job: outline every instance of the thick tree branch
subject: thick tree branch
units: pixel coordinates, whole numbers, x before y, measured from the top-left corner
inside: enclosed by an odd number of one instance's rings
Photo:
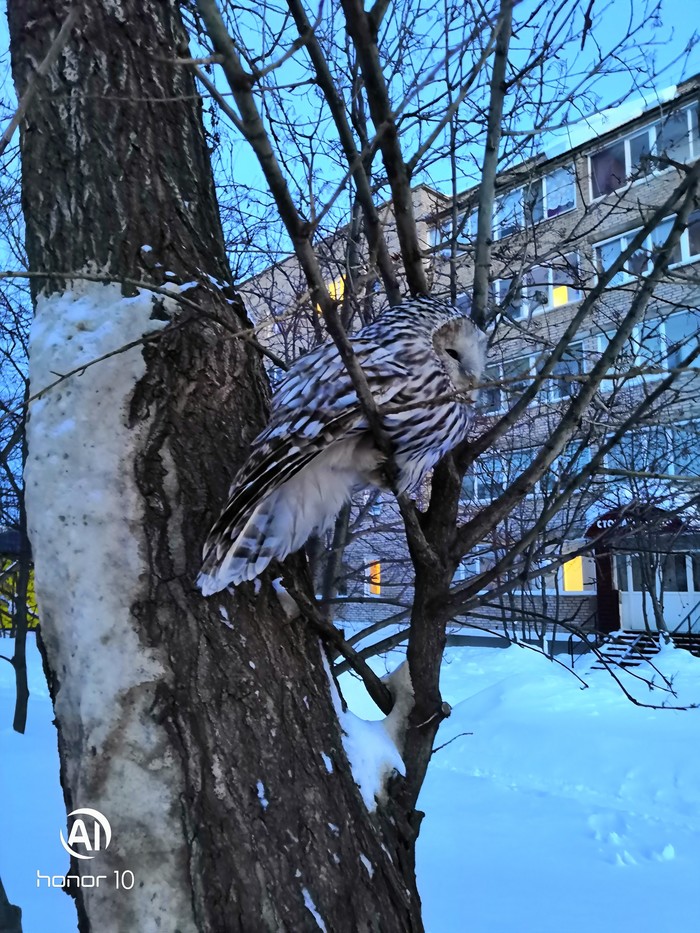
[[[324,642],[333,648],[344,658],[348,668],[354,670],[361,678],[371,698],[385,715],[389,714],[393,706],[393,700],[390,692],[386,686],[366,663],[361,652],[357,652],[344,638],[342,634],[329,619],[325,618],[318,610],[315,604],[296,588],[291,588],[287,591],[297,604],[304,616],[317,630],[322,637]]]
[[[222,58],[222,67],[240,115],[237,126],[251,146],[258,160],[305,275],[310,289],[312,302],[320,306],[324,315],[333,304],[311,242],[309,222],[301,217],[292,198],[286,179],[271,144],[252,91],[254,76],[244,69],[234,43],[229,34],[215,0],[197,0],[197,7],[216,51]]]
[[[503,106],[507,91],[505,80],[512,29],[513,0],[502,0],[499,18],[501,22],[498,32],[490,85],[490,97],[486,135],[486,141],[479,193],[479,197],[472,305],[472,318],[477,325],[483,328],[487,322],[487,314],[492,237],[493,214],[503,115]]]
[[[333,118],[344,153],[357,190],[357,196],[363,211],[364,225],[370,251],[375,256],[390,305],[396,305],[401,301],[401,295],[394,265],[391,259],[372,194],[369,177],[365,167],[362,153],[358,152],[344,106],[335,86],[326,58],[310,24],[300,0],[288,0],[288,5],[300,35],[306,37],[306,47],[314,67],[317,83],[323,93]]]
[[[412,295],[428,294],[428,285],[417,235],[410,175],[403,157],[395,115],[392,110],[376,41],[376,32],[371,15],[365,12],[360,0],[341,0],[348,31],[353,41],[363,75],[370,113],[377,135],[392,194],[392,203],[408,287]]]

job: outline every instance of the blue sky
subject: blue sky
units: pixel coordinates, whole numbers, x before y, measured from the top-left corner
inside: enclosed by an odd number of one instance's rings
[[[694,41],[695,18],[691,13],[692,4],[678,0],[662,0],[660,16],[653,15],[656,6],[648,0],[594,0],[592,11],[594,25],[582,52],[578,41],[588,0],[582,0],[577,6],[573,1],[560,16],[562,35],[570,28],[572,40],[563,54],[547,68],[542,80],[543,96],[555,97],[562,89],[574,89],[596,55],[601,51],[606,59],[605,72],[588,84],[588,93],[577,93],[570,106],[556,116],[570,122],[624,100],[642,97],[649,104],[654,104],[654,89],[666,88],[700,71],[700,44]],[[236,176],[252,184],[262,183],[255,159],[245,143],[237,139],[222,159]],[[532,54],[543,32],[557,22],[557,16],[539,12],[537,28],[524,25],[512,39],[512,53],[516,61]],[[0,49],[4,50],[0,74],[3,105],[0,114],[7,114],[13,102],[13,90],[9,76],[9,59],[6,17],[0,18]],[[441,18],[436,7],[420,21],[431,32],[424,48],[434,43],[434,55],[441,56]],[[291,99],[301,122],[315,102],[313,90],[303,86]],[[463,168],[465,188],[478,172],[482,143],[473,145]],[[624,33],[629,24],[637,31],[634,44],[621,56],[612,55],[617,36]],[[429,173],[415,177],[442,188],[449,174],[445,163],[438,163]],[[303,57],[287,64],[279,75],[297,80],[307,74]],[[238,13],[242,31],[255,46],[254,30],[260,28],[260,20]],[[530,10],[539,10],[538,0],[523,0],[516,8],[516,19],[526,22]],[[328,176],[329,181],[321,195],[334,188],[341,171],[330,165],[319,174]],[[416,146],[407,138],[404,148],[409,155]],[[337,39],[341,32],[333,25],[328,34]],[[343,213],[347,208],[347,198],[341,198],[339,205]],[[301,164],[301,160],[290,158],[286,166]],[[301,199],[305,182],[302,176],[299,186]],[[527,121],[526,109],[518,120]],[[458,32],[463,22],[456,20]],[[477,90],[473,103],[479,103]]]

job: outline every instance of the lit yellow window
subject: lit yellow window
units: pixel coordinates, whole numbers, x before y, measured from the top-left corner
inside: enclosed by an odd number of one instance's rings
[[[563,566],[563,575],[564,591],[573,592],[580,592],[584,590],[583,579],[583,557],[580,555],[566,562]]]
[[[12,630],[14,607],[17,595],[18,577],[18,567],[15,559],[2,559],[0,563],[0,630]],[[26,604],[27,605],[28,629],[36,629],[38,622],[37,611],[34,590],[34,572],[32,568],[29,575]]]
[[[345,289],[345,280],[343,276],[340,277],[331,282],[326,286],[330,297],[334,301],[341,302],[343,298]],[[320,316],[321,312],[321,308],[320,305],[316,305],[316,311]]]
[[[341,276],[329,284],[328,289],[331,298],[336,301],[341,301],[344,295],[345,283],[344,277]]]
[[[566,285],[560,285],[558,286],[554,286],[552,290],[552,303],[554,307],[560,306],[569,303],[569,287]]]
[[[368,570],[369,570],[369,589],[370,595],[381,595],[381,564],[379,560],[375,560],[370,562]]]

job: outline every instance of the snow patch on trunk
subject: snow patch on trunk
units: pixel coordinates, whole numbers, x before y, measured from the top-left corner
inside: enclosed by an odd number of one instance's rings
[[[404,661],[393,672],[383,679],[392,696],[394,703],[391,711],[383,722],[384,727],[397,748],[403,753],[406,733],[408,726],[408,718],[414,706],[414,694],[408,662]]]
[[[328,678],[333,701],[340,725],[344,748],[349,761],[355,782],[358,786],[365,804],[370,812],[376,809],[377,801],[382,802],[386,782],[394,772],[405,774],[405,766],[391,733],[386,726],[387,721],[369,721],[362,719],[344,708],[323,649],[322,655]]]
[[[307,888],[303,888],[302,891],[305,906],[313,916],[318,927],[325,933],[327,933],[327,928],[324,921],[319,912]]]
[[[128,869],[135,873],[134,889],[119,894],[123,925],[146,932],[158,926],[158,901],[164,917],[180,916],[182,931],[193,929],[181,862],[182,830],[178,816],[179,774],[173,763],[164,731],[155,724],[151,712],[157,685],[168,674],[157,653],[141,644],[129,608],[142,593],[149,569],[144,554],[142,502],[133,477],[141,433],[127,427],[128,406],[134,387],[147,370],[139,345],[91,366],[87,364],[166,324],[151,319],[152,299],[146,292],[125,299],[118,286],[76,282],[65,293],[39,298],[30,341],[30,393],[46,392],[29,406],[28,455],[25,474],[28,523],[35,564],[36,589],[43,636],[57,685],[55,711],[69,756],[63,763],[74,807],[95,807],[107,816],[114,832],[111,846],[100,854],[100,873]],[[161,877],[157,890],[150,882],[152,870],[139,879],[139,865],[158,859]],[[102,887],[84,891],[86,899],[114,900],[115,892]],[[59,376],[84,366],[88,367],[49,389]],[[171,903],[176,891],[181,891],[182,905]]]

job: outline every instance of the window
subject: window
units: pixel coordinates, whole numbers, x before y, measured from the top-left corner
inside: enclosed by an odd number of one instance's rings
[[[666,357],[666,368],[671,369],[681,366],[683,359],[698,345],[698,332],[700,328],[700,322],[696,316],[686,312],[666,318],[663,322],[663,332],[664,342],[663,351]],[[695,369],[700,368],[700,359],[696,358],[690,366]]]
[[[630,559],[632,574],[632,590],[639,592],[647,592],[649,587],[654,585],[656,577],[652,554],[641,553],[631,555]]]
[[[494,234],[499,239],[510,235],[518,231],[523,225],[523,188],[518,188],[496,199],[495,205]]]
[[[370,556],[365,559],[366,568],[365,571],[366,576],[365,581],[365,594],[371,596],[377,596],[381,595],[381,561],[375,556]]]
[[[481,561],[479,556],[470,556],[463,559],[457,567],[453,578],[454,582],[462,582],[478,575],[481,571]]]
[[[482,408],[485,412],[496,412],[501,410],[501,369],[499,364],[488,364],[485,368],[483,378],[484,387],[480,390],[479,401]]]
[[[465,475],[462,485],[463,499],[467,501],[492,501],[497,498],[530,466],[538,451],[535,447],[500,450],[496,455],[484,455],[476,461],[471,471]]]
[[[672,466],[672,471],[676,476],[700,477],[700,433],[698,428],[693,422],[680,425],[675,425],[666,429],[671,434]],[[700,585],[696,588],[700,591]]]
[[[623,139],[615,142],[589,157],[592,197],[598,198],[615,191],[626,183],[628,178],[626,143]]]
[[[529,354],[491,364],[486,367],[484,375],[484,383],[491,383],[482,390],[480,397],[480,404],[483,411],[487,413],[496,413],[506,409],[514,401],[516,396],[522,393],[528,385],[535,363],[535,358]]]
[[[327,290],[331,300],[338,303],[342,302],[345,292],[345,279],[342,275],[326,284]],[[315,309],[318,315],[322,315],[322,312],[320,304],[316,304]]]
[[[530,269],[523,277],[521,287],[521,307],[524,314],[529,315],[536,311],[551,306],[551,291],[550,286],[551,270],[542,266],[537,266]]]
[[[628,570],[628,561],[626,555],[617,553],[615,556],[615,572],[617,587],[620,591],[625,592],[629,591]]]
[[[675,161],[686,162],[700,155],[698,127],[698,104],[691,107],[674,111],[662,120],[654,123],[625,138],[616,140],[589,157],[591,192],[593,198],[600,198],[617,190],[636,178],[647,175],[651,170],[663,170],[665,166],[658,158],[667,157]]]
[[[514,318],[519,318],[524,316],[520,291],[514,283],[513,279],[498,279],[493,282],[493,292],[496,303],[507,313]]]
[[[522,275],[520,284],[513,285],[513,279],[499,279],[494,282],[495,298],[499,305],[514,318],[523,318],[543,309],[558,307],[581,299],[578,253],[573,252],[555,258],[546,265],[534,266]]]
[[[691,591],[700,592],[700,556],[697,552],[688,554],[676,552],[661,554],[641,552],[632,554],[620,553],[615,554],[615,572],[617,588],[622,591],[648,592],[653,586],[659,594],[659,582],[663,593],[685,593]]]
[[[487,456],[482,456],[475,463],[470,471],[465,475],[462,485],[462,493],[465,501],[492,501],[500,496],[504,490],[504,478],[499,459]]]
[[[700,211],[695,211],[689,216],[688,226],[681,239],[681,247],[683,256],[688,259],[700,256]]]
[[[609,372],[615,379],[619,378],[624,381],[631,377],[631,371],[641,365],[641,349],[640,326],[636,325],[631,335],[618,353],[611,366]],[[604,352],[617,332],[613,330],[602,334],[600,338],[600,353]],[[614,382],[609,388],[615,388]]]
[[[549,174],[544,176],[544,219],[551,218],[574,209],[576,205],[575,176],[573,165],[560,168]]]
[[[521,395],[528,386],[529,377],[533,368],[533,362],[530,356],[525,356],[504,361],[502,365],[503,383],[503,391],[506,396],[506,404],[510,404],[514,400],[513,397]]]
[[[443,218],[430,228],[430,245],[445,259],[450,258],[452,241],[454,235],[457,253],[462,253],[469,247],[476,232],[476,214],[461,213],[457,218],[456,226],[453,231],[452,217]]]
[[[495,204],[493,229],[494,237],[499,239],[515,233],[526,225],[532,225],[574,209],[576,205],[575,175],[573,165],[567,165],[535,179],[525,186],[517,188],[497,198]]]
[[[614,363],[613,373],[621,377],[629,376],[630,370],[640,368],[644,377],[648,379],[664,378],[668,370],[681,366],[683,360],[697,345],[700,335],[700,317],[692,312],[681,312],[662,319],[657,319],[643,322],[635,326],[632,334]],[[601,335],[601,353],[605,349],[615,334],[614,330]],[[700,358],[696,358],[690,365],[691,370],[700,369]]]
[[[363,496],[364,504],[367,508],[367,514],[376,517],[382,516],[384,509],[384,504],[381,492],[376,490],[365,492]]]
[[[696,426],[691,422],[685,424],[657,425],[627,433],[606,456],[607,469],[626,471],[633,475],[623,477],[624,482],[644,487],[644,491],[657,493],[668,492],[669,484],[674,485],[671,477],[679,477],[678,486],[687,479],[693,480],[700,475],[700,435]],[[663,478],[655,478],[659,473]]]
[[[661,569],[662,573],[662,588],[664,592],[688,592],[688,578],[686,562],[686,555],[682,553],[671,553],[664,556]]]
[[[656,141],[656,150],[658,154],[667,156],[675,161],[686,162],[700,155],[698,144],[698,104],[689,108],[673,112],[660,123],[656,125],[657,136]]]
[[[610,287],[628,282],[641,275],[647,274],[651,271],[655,258],[670,232],[674,219],[667,218],[653,230],[637,251],[630,256],[622,270],[617,273],[609,283]],[[594,245],[594,264],[599,275],[605,273],[628,247],[631,242],[639,232],[639,227],[604,242]],[[695,211],[689,218],[688,226],[682,235],[671,256],[670,263],[674,264],[691,260],[700,255],[700,211]]]
[[[606,458],[609,468],[642,474],[651,472],[655,473],[670,474],[672,467],[672,456],[671,441],[663,426],[655,426],[648,428],[637,430],[624,435],[614,449],[607,454]]]
[[[584,590],[583,567],[583,557],[579,554],[562,565],[563,588],[565,592],[580,592]]]
[[[554,461],[540,480],[540,488],[543,495],[550,495],[558,493],[572,477],[580,473],[590,459],[590,453],[588,447],[583,446],[580,441],[571,441],[566,446],[564,450]]]
[[[575,378],[584,372],[584,347],[583,342],[571,343],[554,367],[549,387],[549,400],[556,402],[570,397],[576,394],[580,387],[580,382]]]
[[[551,274],[550,284],[551,288],[550,302],[553,307],[558,307],[581,299],[582,293],[579,287],[581,280],[579,265],[579,254],[574,252],[559,257],[552,265],[550,270]]]
[[[700,554],[696,552],[690,554],[693,583],[693,588],[695,592],[700,592]]]
[[[328,284],[328,290],[331,300],[338,302],[342,301],[345,291],[345,278],[342,275]]]

